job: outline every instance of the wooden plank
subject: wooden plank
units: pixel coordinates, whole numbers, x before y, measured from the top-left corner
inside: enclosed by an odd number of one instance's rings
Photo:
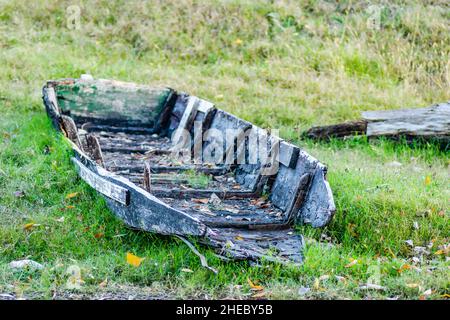
[[[325,166],[319,163],[318,162],[310,184],[308,193],[297,216],[297,223],[302,224],[308,224],[314,227],[318,228],[326,226],[331,220],[336,210],[332,193],[330,186],[326,178],[326,174],[327,170]]]
[[[402,135],[411,136],[437,137],[442,136],[450,136],[450,103],[443,103],[426,108],[395,110],[378,111],[362,112],[363,118],[369,121],[367,127],[367,136],[371,137],[382,136],[398,136]]]
[[[425,118],[433,114],[450,115],[450,102],[448,103],[444,103],[433,105],[429,107],[421,108],[410,108],[404,109],[384,110],[366,111],[362,112],[362,118],[368,121],[381,121],[394,119],[415,118]]]
[[[77,169],[79,176],[94,189],[107,197],[116,201],[124,205],[129,205],[130,201],[130,194],[128,190],[122,187],[116,185],[94,173],[85,166],[76,158],[72,157],[71,159]]]
[[[279,162],[285,166],[291,168],[295,168],[299,154],[300,150],[298,147],[286,142],[287,141],[281,141],[279,147]]]
[[[216,194],[220,199],[226,199],[235,198],[239,199],[250,198],[257,198],[259,195],[252,191],[238,190],[230,190],[208,189],[174,189],[156,188],[152,188],[152,194],[159,197],[166,198],[178,198],[182,199],[201,198],[209,198],[212,194]]]
[[[305,152],[300,150],[297,162],[294,168],[283,165],[280,165],[279,169],[270,193],[270,199],[273,204],[285,212],[286,216],[292,214],[293,207],[297,200],[300,188],[308,190],[309,186],[309,182],[308,177],[313,175],[315,168],[317,167],[318,161]]]
[[[198,105],[198,111],[206,114],[210,112],[213,108],[214,110],[214,104],[206,100],[205,100],[198,98],[197,99],[199,100]]]
[[[187,131],[189,131],[193,121],[194,120],[197,113],[198,103],[199,101],[197,97],[193,96],[189,96],[187,103],[187,105],[179,124],[178,128],[176,129],[174,134],[172,138],[172,143],[176,145],[180,142],[180,139],[183,134]]]
[[[137,126],[143,126],[149,128],[155,126],[160,115],[163,111],[167,100],[173,90],[166,88],[153,88],[148,86],[103,79],[94,80],[84,79],[73,79],[75,80],[57,82],[55,87],[56,93],[60,108],[69,113],[76,121],[78,117],[84,117],[89,118],[94,122],[102,124]]]

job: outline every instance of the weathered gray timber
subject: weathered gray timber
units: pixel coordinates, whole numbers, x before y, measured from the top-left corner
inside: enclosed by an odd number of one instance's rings
[[[450,136],[450,103],[442,103],[425,108],[377,111],[367,111],[362,113],[362,117],[368,122],[366,134],[373,137],[380,136],[396,136],[400,135],[428,137],[437,137]]]
[[[354,121],[329,126],[313,127],[306,131],[305,135],[311,138],[318,139],[328,139],[332,137],[345,137],[357,134],[365,135],[368,137],[405,137],[410,140],[416,138],[431,140],[450,141],[450,103],[443,103],[424,108],[417,108],[393,110],[367,111],[362,113],[362,120]]]
[[[71,144],[74,154],[72,161],[80,177],[103,196],[112,212],[130,227],[163,235],[194,236],[200,243],[212,247],[223,257],[237,259],[264,259],[287,263],[298,263],[302,262],[303,238],[291,228],[296,223],[310,224],[315,227],[325,226],[333,216],[335,209],[332,193],[326,178],[326,167],[301,149],[248,122],[215,107],[211,102],[167,88],[157,89],[145,86],[108,80],[96,80],[86,76],[81,79],[66,79],[47,82],[43,89],[43,101],[54,128],[62,133]],[[177,157],[178,147],[193,154],[183,163]]]

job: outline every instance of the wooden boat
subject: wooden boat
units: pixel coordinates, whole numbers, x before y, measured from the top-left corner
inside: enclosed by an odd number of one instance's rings
[[[81,178],[102,195],[113,213],[131,227],[151,232],[182,237],[195,237],[199,243],[212,247],[221,257],[236,259],[265,259],[299,264],[302,260],[303,237],[294,230],[296,224],[308,224],[314,227],[324,227],[336,212],[332,193],[326,178],[326,167],[303,150],[254,125],[217,108],[211,102],[168,88],[158,88],[110,80],[94,79],[86,74],[79,79],[65,79],[47,82],[43,89],[43,99],[47,113],[54,127],[63,133],[72,146],[74,153],[72,160]],[[242,135],[223,145],[223,155],[215,151],[216,162],[202,162],[202,154],[218,141],[215,135],[206,138],[203,133],[207,129],[211,132],[237,131]],[[269,150],[263,159],[249,139],[250,134],[270,142]],[[187,161],[181,162],[176,157],[180,151],[200,151],[201,157],[188,157]],[[253,163],[240,160],[257,155]],[[203,127],[202,135],[194,133],[198,125]],[[267,169],[274,167],[278,170],[266,173]],[[193,139],[187,142],[179,143],[184,139]]]

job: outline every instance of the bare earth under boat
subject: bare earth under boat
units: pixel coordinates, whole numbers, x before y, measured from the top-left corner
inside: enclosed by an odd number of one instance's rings
[[[81,79],[66,79],[47,82],[43,89],[43,99],[47,113],[56,129],[62,132],[70,142],[74,151],[73,162],[81,178],[102,195],[113,213],[131,227],[161,234],[197,238],[200,243],[213,247],[221,257],[236,259],[256,259],[263,258],[276,261],[300,263],[302,259],[303,238],[293,230],[296,224],[309,224],[315,227],[322,227],[329,223],[335,211],[332,193],[326,178],[326,167],[301,149],[251,124],[215,107],[208,101],[167,88],[158,88],[109,80],[94,80],[89,76]],[[223,154],[230,161],[205,162],[195,158],[188,162],[181,162],[173,157],[173,144],[180,141],[182,128],[189,133],[190,141],[187,145],[191,152],[203,154],[218,142],[215,136],[205,137],[197,135],[194,127],[199,123],[204,131],[224,132],[232,129],[245,134],[224,145]],[[246,159],[256,154],[255,146],[248,138],[249,131],[260,139],[265,138],[278,148],[271,149],[270,159],[257,158],[256,162],[239,161],[241,156]],[[277,171],[269,175],[264,174],[268,162],[272,166],[276,163]]]

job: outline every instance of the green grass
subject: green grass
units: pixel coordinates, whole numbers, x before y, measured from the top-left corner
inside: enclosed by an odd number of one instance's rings
[[[334,123],[358,118],[360,111],[420,106],[449,100],[449,43],[448,20],[450,13],[444,2],[395,2],[382,10],[380,31],[367,28],[367,4],[344,1],[337,5],[333,1],[261,2],[211,0],[206,2],[174,1],[166,5],[99,1],[81,2],[81,30],[71,30],[66,27],[66,8],[73,3],[64,1],[0,2],[0,249],[0,293],[12,293],[32,298],[65,297],[69,294],[95,296],[109,292],[178,297],[248,297],[252,295],[247,279],[263,285],[268,298],[440,298],[449,293],[450,266],[446,254],[435,254],[450,238],[449,210],[449,154],[434,144],[411,145],[384,140],[370,141],[360,138],[322,143],[301,139],[301,132],[312,125]],[[94,77],[170,86],[213,101],[220,107],[264,127],[278,128],[284,138],[294,141],[327,165],[337,207],[336,216],[330,225],[321,230],[299,227],[307,240],[304,265],[294,268],[264,262],[254,267],[244,262],[227,263],[217,259],[208,249],[199,248],[219,274],[215,275],[202,268],[197,257],[179,240],[130,230],[113,217],[100,197],[79,180],[69,160],[70,149],[52,129],[41,103],[41,87],[46,80],[64,77],[77,77],[90,72]],[[13,272],[7,266],[11,260],[29,258],[44,264],[44,270]],[[66,293],[67,269],[72,265],[79,265],[84,283],[78,291]],[[363,290],[358,287],[378,274],[385,291]],[[146,258],[138,269],[128,265],[125,258],[127,251]],[[420,258],[404,240],[412,240],[415,246],[428,247],[429,254]],[[305,296],[298,296],[299,287],[312,288]],[[29,230],[23,230],[27,223],[38,224]],[[66,194],[78,192],[76,197],[66,200]],[[432,295],[423,295],[430,288]]]

